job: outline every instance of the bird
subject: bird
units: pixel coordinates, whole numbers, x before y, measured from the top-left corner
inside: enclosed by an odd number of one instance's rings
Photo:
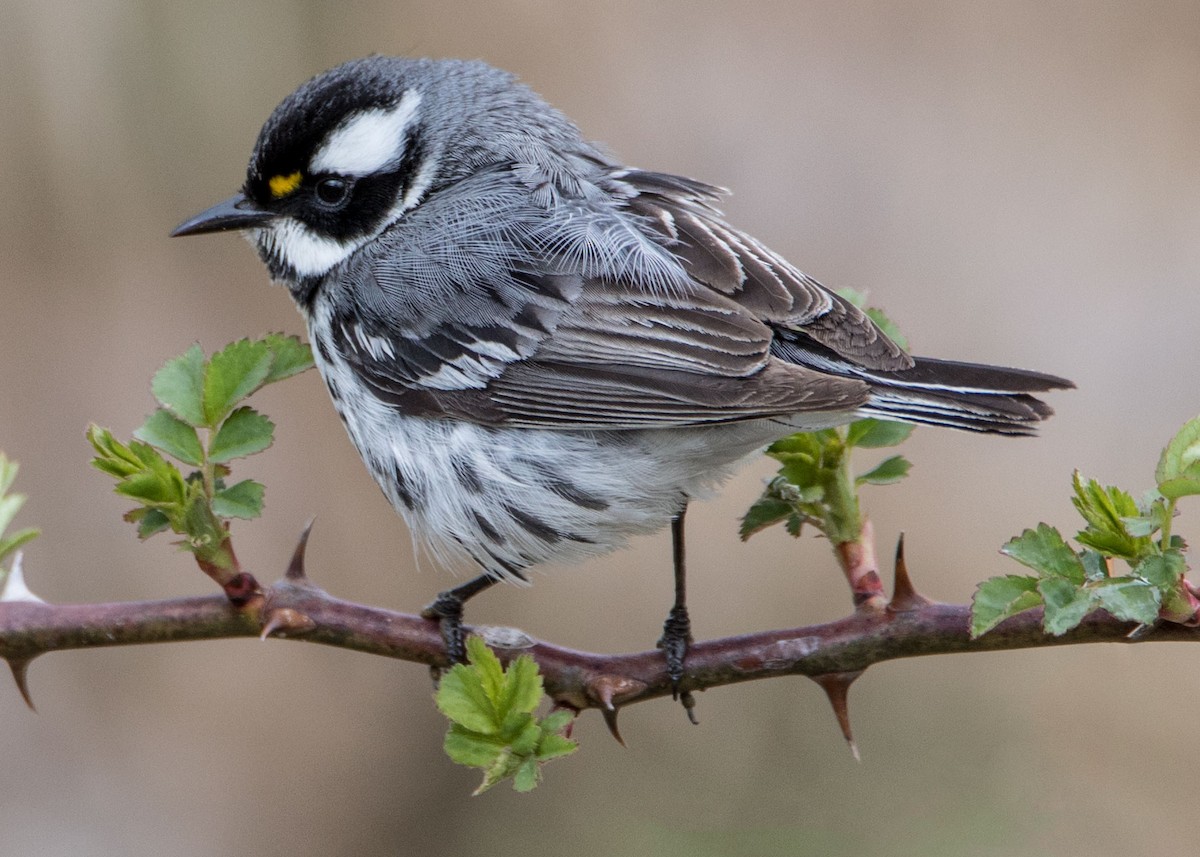
[[[257,136],[241,191],[177,226],[175,237],[238,230],[253,243],[272,280],[287,287],[306,324],[314,359],[350,438],[384,494],[428,552],[447,566],[477,566],[478,576],[439,594],[422,615],[439,623],[449,660],[463,661],[463,604],[498,581],[525,582],[534,566],[574,562],[622,548],[631,537],[671,528],[676,596],[659,643],[677,697],[692,637],[686,604],[683,521],[689,501],[710,495],[746,457],[781,437],[870,417],[1005,435],[1029,435],[1053,410],[1033,394],[1073,386],[1069,380],[1033,371],[910,356],[858,308],[725,220],[719,206],[725,190],[684,176],[631,167],[585,137],[573,122],[511,74],[481,61],[372,56],[341,64],[306,81],[275,108]]]

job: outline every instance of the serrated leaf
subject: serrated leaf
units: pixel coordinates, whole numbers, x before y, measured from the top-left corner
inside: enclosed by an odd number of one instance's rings
[[[514,730],[509,744],[514,755],[524,757],[530,756],[535,753],[541,738],[541,731],[537,722],[531,715],[525,714],[522,718],[521,728]]]
[[[1163,450],[1156,471],[1156,480],[1160,492],[1169,499],[1177,499],[1184,496],[1200,494],[1200,416],[1187,422],[1171,440]]]
[[[833,433],[825,433],[826,437],[816,432],[800,432],[780,439],[768,446],[766,453],[771,457],[782,460],[781,456],[800,454],[806,455],[815,460],[821,456],[824,441],[828,440],[828,435]]]
[[[510,712],[531,713],[536,709],[543,695],[543,682],[536,663],[529,655],[522,655],[512,661],[505,672],[503,692],[496,706],[498,712],[504,717]]]
[[[511,751],[506,747],[501,749],[499,754],[494,762],[485,772],[483,781],[472,794],[476,796],[488,790],[509,776],[513,775],[519,766],[520,762],[513,759]]]
[[[1086,578],[1085,570],[1078,556],[1065,542],[1057,529],[1041,522],[1036,529],[1027,529],[1018,537],[1011,540],[1001,548],[1001,552],[1038,572],[1044,577],[1065,579],[1076,585],[1081,585]]]
[[[94,467],[119,479],[141,470],[143,466],[142,461],[126,447],[115,439],[110,431],[93,424],[88,427],[86,437],[98,455],[90,462]]]
[[[273,355],[272,363],[264,384],[268,384],[288,378],[312,368],[314,364],[311,348],[296,337],[273,333],[266,336],[263,340]]]
[[[788,518],[792,513],[793,507],[791,503],[768,496],[762,496],[754,503],[742,518],[739,529],[739,535],[743,542],[753,535]]]
[[[451,760],[458,764],[474,767],[487,768],[494,764],[505,747],[492,738],[467,729],[456,723],[452,723],[444,739],[444,750]]]
[[[978,586],[972,601],[971,637],[978,637],[994,628],[1005,619],[1042,604],[1042,595],[1037,591],[1038,578],[1030,576],[1007,575],[986,580]]]
[[[274,423],[251,407],[243,406],[230,413],[210,441],[209,459],[217,463],[226,463],[234,459],[263,451],[270,446],[273,441]]]
[[[549,734],[561,732],[564,729],[575,719],[576,715],[573,711],[566,709],[556,709],[541,720],[541,727],[544,733]]]
[[[813,489],[821,489],[827,472],[817,461],[805,454],[785,454],[777,457],[782,465],[779,472],[786,480],[797,488],[801,494],[807,494]]]
[[[158,509],[146,508],[137,521],[137,533],[139,538],[144,540],[159,532],[165,531],[170,528],[170,520],[166,514]]]
[[[1092,581],[1103,580],[1109,578],[1109,567],[1105,555],[1093,550],[1084,550],[1079,554],[1081,562],[1084,568],[1087,580]]]
[[[1134,574],[1161,590],[1173,588],[1178,581],[1187,571],[1186,562],[1182,554],[1174,550],[1169,550],[1162,554],[1154,554],[1147,557],[1135,566],[1133,570]]]
[[[883,448],[897,445],[908,439],[914,429],[914,425],[893,421],[868,418],[852,422],[847,429],[846,446],[865,448]]]
[[[1146,624],[1150,624],[1157,619],[1162,597],[1160,590],[1144,581],[1130,578],[1115,578],[1099,583],[1094,591],[1101,607],[1118,619]]]
[[[154,376],[151,385],[152,392],[161,405],[179,418],[196,427],[206,426],[204,403],[204,386],[205,366],[204,355],[198,344],[194,344],[184,354],[167,361]]]
[[[1093,606],[1094,591],[1081,588],[1064,577],[1049,577],[1039,580],[1038,589],[1041,594],[1045,610],[1043,621],[1043,629],[1048,633],[1059,636],[1077,626]]]
[[[441,678],[435,699],[438,709],[450,720],[472,731],[485,735],[494,735],[498,728],[495,713],[487,694],[484,689],[478,671],[467,665],[456,664]]]
[[[551,731],[544,731],[537,750],[537,759],[545,761],[571,754],[578,749],[578,743],[557,733],[558,729]]]
[[[533,759],[528,759],[519,766],[514,776],[513,788],[518,792],[525,793],[535,789],[540,778],[540,770],[537,762]]]
[[[485,695],[493,720],[493,730],[500,729],[506,711],[501,710],[501,701],[505,692],[505,675],[503,667],[496,655],[477,634],[467,638],[465,647],[469,665],[479,678],[480,686]]]
[[[887,485],[897,483],[907,476],[911,468],[911,463],[902,456],[896,455],[888,458],[871,470],[856,477],[855,482],[859,484]]]
[[[1089,526],[1075,536],[1079,542],[1109,555],[1134,561],[1150,549],[1150,538],[1131,536],[1125,528],[1124,518],[1137,517],[1140,511],[1135,500],[1126,492],[1114,486],[1103,486],[1095,480],[1083,478],[1078,470],[1073,473],[1074,496],[1071,500]]]
[[[141,427],[134,431],[134,437],[159,449],[192,466],[201,466],[203,459],[203,450],[195,428],[177,417],[165,409],[158,409],[148,417]]]
[[[211,504],[213,513],[223,518],[253,519],[261,515],[263,506],[264,486],[260,483],[248,479],[214,493]]]
[[[798,538],[801,536],[805,519],[797,513],[789,517],[785,524],[785,529],[789,535]]]
[[[206,425],[216,427],[241,400],[248,396],[262,385],[270,372],[274,357],[266,342],[244,339],[230,344],[213,355],[204,374],[203,397],[203,409]]]

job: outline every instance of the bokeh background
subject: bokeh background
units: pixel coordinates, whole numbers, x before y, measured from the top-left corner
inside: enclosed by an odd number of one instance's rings
[[[867,496],[885,556],[903,529],[918,586],[938,600],[965,602],[979,579],[1016,570],[996,548],[1039,519],[1075,528],[1068,496],[1071,469],[1139,490],[1149,486],[1160,446],[1200,407],[1197,372],[1200,253],[1200,7],[1194,2],[695,2],[425,2],[0,0],[0,446],[23,464],[19,488],[31,496],[18,522],[45,529],[25,557],[30,586],[52,602],[162,598],[209,591],[207,581],[162,538],[139,545],[106,478],[90,469],[83,428],[95,420],[126,436],[152,407],[147,380],[162,361],[198,341],[209,351],[242,336],[302,328],[284,290],[271,287],[251,249],[231,236],[170,241],[174,224],[237,189],[258,128],[276,102],[316,71],[369,52],[482,58],[512,70],[629,162],[734,187],[728,216],[830,286],[857,286],[890,311],[920,352],[1050,370],[1077,380],[1039,439],[1014,441],[919,429],[908,446],[913,477]],[[863,763],[851,760],[818,688],[802,678],[736,686],[701,695],[698,729],[668,702],[636,706],[621,717],[629,750],[612,743],[594,712],[577,725],[584,751],[548,769],[544,787],[528,797],[502,789],[471,799],[477,776],[446,761],[426,671],[411,665],[296,643],[238,641],[54,654],[31,668],[37,716],[0,686],[0,855],[658,854],[1049,855],[1185,853],[1194,847],[1194,723],[1200,703],[1200,652],[1189,646],[1094,647],[912,660],[874,667],[854,688],[851,701]],[[265,518],[236,528],[240,556],[267,580],[281,570],[304,521],[318,516],[309,560],[316,581],[340,597],[415,611],[451,578],[413,557],[409,537],[361,466],[313,373],[264,394],[260,404],[279,424],[277,444],[245,469],[269,485]],[[740,545],[735,523],[772,469],[759,460],[691,515],[691,599],[700,636],[826,621],[847,612],[848,595],[824,543],[768,533]],[[656,638],[671,589],[665,534],[605,560],[538,576],[533,589],[492,592],[471,607],[472,621],[514,625],[567,645],[611,651],[644,649]],[[1200,508],[1185,502],[1181,532],[1195,532]]]

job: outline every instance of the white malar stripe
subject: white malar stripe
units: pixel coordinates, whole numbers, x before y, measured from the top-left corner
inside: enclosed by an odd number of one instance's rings
[[[275,253],[301,277],[323,276],[358,249],[364,241],[340,242],[314,232],[302,222],[291,217],[280,217],[264,228],[262,239],[269,252]]]
[[[329,173],[352,176],[364,176],[376,173],[391,165],[398,163],[403,154],[404,130],[416,114],[421,98],[415,90],[409,89],[395,106],[387,109],[370,109],[352,114],[328,135],[309,163],[309,173],[314,174]]]

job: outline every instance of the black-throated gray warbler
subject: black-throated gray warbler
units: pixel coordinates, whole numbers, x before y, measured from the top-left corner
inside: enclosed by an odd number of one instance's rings
[[[860,311],[721,218],[715,206],[722,191],[692,179],[626,167],[583,138],[573,123],[508,74],[482,63],[373,57],[346,63],[305,83],[277,107],[258,136],[242,192],[180,225],[174,235],[244,229],[276,280],[286,284],[306,321],[318,365],[353,442],[388,499],[439,560],[474,560],[483,575],[438,597],[426,614],[440,619],[451,657],[461,660],[461,602],[499,579],[520,580],[532,564],[593,557],[674,522],[677,597],[662,642],[677,690],[690,629],[683,601],[682,516],[689,499],[709,492],[745,455],[790,432],[835,426],[865,415],[995,433],[1026,434],[1052,410],[1029,393],[1072,386],[1063,379],[1033,372],[907,356]]]

